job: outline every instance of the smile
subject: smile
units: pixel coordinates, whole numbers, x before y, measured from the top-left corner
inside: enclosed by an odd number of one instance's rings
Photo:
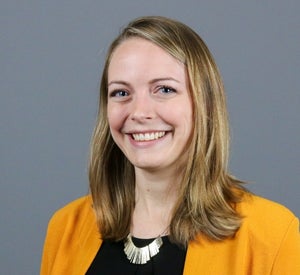
[[[133,139],[136,141],[149,141],[156,140],[164,136],[165,136],[166,132],[165,131],[161,131],[161,132],[142,133],[140,133],[132,134]]]

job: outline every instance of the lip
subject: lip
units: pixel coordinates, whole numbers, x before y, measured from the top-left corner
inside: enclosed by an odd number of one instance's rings
[[[128,133],[127,134],[131,143],[136,146],[142,146],[142,147],[146,146],[150,146],[155,144],[165,139],[166,137],[170,132],[170,131],[163,130],[165,131],[159,131],[157,130],[153,131],[149,130],[151,131],[140,131],[136,132],[136,131]]]
[[[165,131],[151,131],[147,132],[142,132],[132,133],[131,135],[132,137],[135,141],[144,142],[150,141],[157,140],[165,136],[167,132]]]

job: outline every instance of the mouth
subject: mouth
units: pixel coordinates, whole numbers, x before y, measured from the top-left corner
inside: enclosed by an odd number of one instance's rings
[[[166,135],[166,132],[164,131],[160,131],[158,132],[141,133],[135,133],[131,135],[134,140],[137,141],[150,141],[159,139]]]

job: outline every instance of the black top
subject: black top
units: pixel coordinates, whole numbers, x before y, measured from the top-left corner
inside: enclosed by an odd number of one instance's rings
[[[134,264],[129,261],[123,250],[124,248],[124,241],[117,242],[105,241],[104,240],[96,256],[88,270],[86,275],[128,275],[164,275],[166,274],[179,275],[183,274],[184,262],[185,262],[186,250],[170,242],[167,236],[162,237],[163,243],[158,254],[154,256],[145,264]],[[132,238],[133,243],[138,247],[142,247],[151,243],[155,239],[140,239],[133,237]]]

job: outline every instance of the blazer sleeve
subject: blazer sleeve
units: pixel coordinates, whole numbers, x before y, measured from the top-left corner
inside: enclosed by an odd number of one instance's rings
[[[96,222],[94,213],[91,206],[91,198],[87,196],[78,199],[68,204],[54,213],[49,222],[45,240],[40,273],[42,275],[57,275],[64,274],[80,275],[85,273],[95,256],[101,244],[100,236]]]
[[[40,274],[43,275],[51,274],[51,272],[52,266],[55,260],[56,253],[59,249],[59,244],[63,235],[63,228],[57,218],[58,214],[55,214],[50,220],[48,226],[45,240],[44,245],[42,258],[41,265]]]
[[[282,241],[276,257],[274,263],[271,274],[274,275],[289,274],[300,275],[300,239],[299,224],[299,220],[295,217],[290,224],[286,233]]]

